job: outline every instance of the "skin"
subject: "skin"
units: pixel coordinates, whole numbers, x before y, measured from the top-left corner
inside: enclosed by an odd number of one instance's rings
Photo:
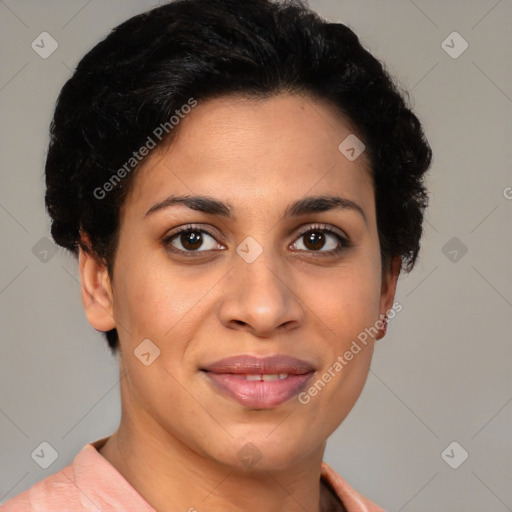
[[[154,508],[161,512],[179,510],[292,512],[302,510],[318,512],[325,492],[319,481],[326,440],[352,409],[362,390],[370,368],[374,338],[306,405],[293,398],[270,410],[251,410],[215,391],[199,368],[227,356],[249,354],[257,356],[287,354],[312,362],[317,370],[313,383],[346,351],[361,332],[392,307],[399,270],[399,258],[395,258],[391,270],[383,274],[377,228],[373,184],[364,154],[350,162],[337,148],[352,131],[350,125],[327,104],[307,96],[283,94],[266,100],[250,100],[233,96],[201,102],[181,122],[174,143],[151,153],[135,176],[133,186],[121,210],[120,229],[112,280],[99,260],[81,250],[79,258],[83,303],[90,325],[101,331],[117,328],[120,338],[120,358],[122,417],[120,425],[100,452]],[[206,195],[231,204],[233,220],[175,205],[145,216],[149,209],[172,194]],[[286,207],[293,201],[311,195],[339,195],[360,205],[366,219],[355,209],[336,209],[283,219]],[[179,235],[165,247],[164,239],[189,222],[209,232],[191,257],[171,250],[186,252],[187,238]],[[341,241],[326,232],[324,243],[314,247],[299,231],[315,224],[325,225],[350,239],[351,247],[332,254]],[[147,367],[132,352],[147,337],[160,349],[160,355]],[[264,250],[254,262],[248,264],[235,250],[250,235]],[[247,468],[236,453],[250,441],[262,455],[257,464]]]

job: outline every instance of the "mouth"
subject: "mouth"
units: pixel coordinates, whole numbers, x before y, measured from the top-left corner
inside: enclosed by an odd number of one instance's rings
[[[315,368],[310,363],[290,356],[278,355],[261,358],[247,355],[224,358],[200,370],[204,373],[216,392],[220,393],[251,409],[270,409],[278,406],[292,398],[303,390],[315,372]]]

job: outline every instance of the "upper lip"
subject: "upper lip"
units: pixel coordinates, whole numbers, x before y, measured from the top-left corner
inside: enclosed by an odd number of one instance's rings
[[[287,355],[276,355],[264,357],[257,357],[250,355],[241,355],[228,357],[217,361],[201,369],[207,371],[217,373],[248,374],[287,374],[300,375],[309,373],[315,370],[313,366],[306,361]]]

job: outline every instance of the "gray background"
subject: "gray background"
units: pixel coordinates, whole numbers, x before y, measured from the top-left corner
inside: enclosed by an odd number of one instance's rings
[[[386,337],[378,343],[367,384],[352,413],[329,440],[325,458],[351,485],[389,511],[512,511],[512,281],[511,277],[512,227],[512,58],[512,0],[449,1],[403,0],[311,0],[309,5],[331,20],[347,23],[411,93],[413,107],[423,122],[435,156],[429,180],[431,195],[421,257],[414,272],[400,279],[397,296],[404,308],[391,323]],[[1,241],[0,290],[1,343],[0,379],[0,504],[70,463],[84,444],[114,432],[120,417],[117,365],[101,336],[88,325],[82,308],[76,260],[48,242],[50,224],[44,210],[44,161],[49,123],[57,94],[81,56],[119,23],[155,4],[148,0],[0,0],[0,79],[1,125],[0,223]],[[51,56],[43,60],[30,46],[42,31],[49,32],[60,46]],[[45,440],[58,451],[58,459],[46,470],[39,467],[30,455]],[[441,43],[455,30],[470,44],[458,58],[451,58]],[[454,440],[459,444],[444,457],[456,466],[465,448],[470,457],[455,470],[440,455]],[[462,49],[459,39],[447,39],[452,52]]]

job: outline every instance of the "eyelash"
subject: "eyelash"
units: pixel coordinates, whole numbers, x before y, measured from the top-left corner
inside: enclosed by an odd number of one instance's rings
[[[297,240],[309,233],[317,231],[331,235],[338,239],[340,246],[334,250],[324,251],[318,250],[320,251],[308,250],[310,251],[299,250],[299,252],[307,252],[311,254],[315,257],[325,257],[338,255],[348,248],[352,247],[352,243],[346,238],[324,224],[314,224],[300,231],[296,239]],[[173,247],[171,243],[173,239],[184,233],[191,232],[205,233],[215,240],[215,236],[205,229],[200,228],[195,225],[190,224],[181,228],[162,240],[164,247],[171,251],[187,257],[197,257],[208,251],[186,251]]]

